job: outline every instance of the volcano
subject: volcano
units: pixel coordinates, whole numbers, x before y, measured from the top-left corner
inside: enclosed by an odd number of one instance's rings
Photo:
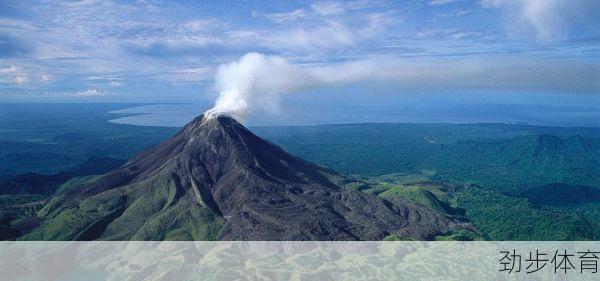
[[[199,116],[172,137],[156,147],[141,153],[122,166],[90,181],[71,184],[54,197],[39,213],[41,224],[22,238],[33,240],[380,240],[390,234],[427,240],[456,228],[458,224],[429,209],[401,199],[390,202],[373,195],[343,187],[341,183],[352,183],[352,180],[326,168],[308,162],[289,154],[277,146],[258,137],[232,118],[222,115],[213,117]]]

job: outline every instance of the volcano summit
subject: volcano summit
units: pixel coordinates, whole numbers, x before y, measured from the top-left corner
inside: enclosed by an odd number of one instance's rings
[[[53,198],[39,213],[41,224],[22,238],[37,240],[310,240],[380,240],[389,235],[422,239],[431,239],[456,228],[458,224],[431,210],[401,199],[390,202],[373,195],[341,187],[340,183],[353,181],[330,170],[313,164],[291,155],[275,145],[258,137],[232,118],[222,115],[209,118],[198,117],[172,137],[156,147],[139,154],[121,167],[84,184],[70,186]]]

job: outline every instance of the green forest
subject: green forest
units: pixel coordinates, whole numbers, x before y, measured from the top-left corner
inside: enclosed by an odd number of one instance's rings
[[[297,156],[355,178],[365,183],[354,188],[386,198],[401,197],[457,220],[472,223],[474,229],[436,238],[440,240],[597,240],[600,232],[600,128],[573,128],[504,124],[391,124],[383,123],[280,127],[250,127],[252,131]],[[53,196],[122,164],[135,154],[158,143],[174,134],[179,128],[134,126],[109,123],[119,115],[108,112],[130,106],[123,104],[95,104],[78,107],[60,105],[49,107],[29,105],[25,108],[3,105],[0,123],[0,239],[12,239],[28,231],[35,222],[36,216],[50,201]],[[411,237],[389,237],[388,240],[407,239]]]

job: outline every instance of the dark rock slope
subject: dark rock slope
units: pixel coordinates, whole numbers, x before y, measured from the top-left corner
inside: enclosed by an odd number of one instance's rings
[[[173,239],[196,240],[216,239],[225,240],[380,240],[390,234],[427,240],[456,228],[457,224],[435,212],[407,201],[389,202],[369,194],[345,189],[335,184],[341,176],[332,171],[292,156],[273,144],[258,137],[233,119],[225,116],[206,118],[200,116],[183,128],[180,132],[157,147],[141,153],[121,167],[106,174],[95,181],[70,188],[52,200],[40,213],[43,224],[26,235],[23,239],[62,240],[129,240],[154,240]]]

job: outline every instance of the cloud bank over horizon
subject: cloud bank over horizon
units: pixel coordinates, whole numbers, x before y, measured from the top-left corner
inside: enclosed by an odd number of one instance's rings
[[[401,92],[405,90],[427,92],[451,89],[458,91],[524,91],[599,94],[600,34],[598,14],[600,2],[591,0],[560,1],[556,0],[413,0],[400,3],[393,1],[328,1],[290,2],[270,1],[258,3],[232,2],[226,6],[210,3],[186,3],[174,1],[35,1],[31,3],[10,0],[0,2],[0,97],[5,101],[87,100],[104,101],[180,101],[209,100],[219,94],[223,67],[253,52],[265,54],[266,64],[310,74],[306,86],[294,86],[289,89],[295,92],[316,87],[362,82],[383,83]],[[284,79],[280,84],[266,81],[283,93],[292,82]],[[295,78],[293,73],[281,72]]]

